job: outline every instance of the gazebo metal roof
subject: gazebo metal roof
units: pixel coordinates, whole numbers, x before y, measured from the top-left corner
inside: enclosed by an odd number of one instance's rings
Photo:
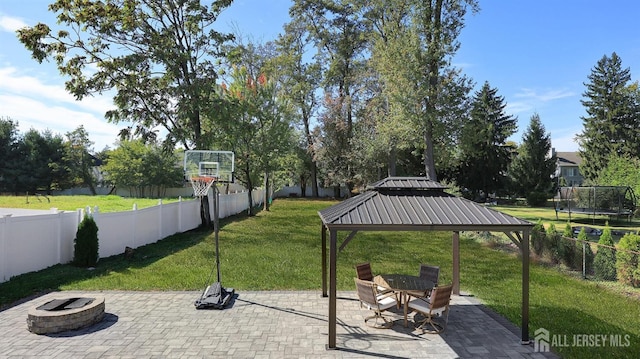
[[[444,187],[435,182],[423,180],[427,190],[414,187],[389,189],[388,184],[394,181],[387,181],[384,186],[376,186],[362,194],[351,198],[331,207],[318,211],[324,224],[328,229],[349,230],[469,230],[504,231],[518,230],[523,226],[534,226],[530,222],[508,215],[485,206],[447,193],[443,191]]]
[[[488,231],[503,232],[521,248],[523,265],[522,342],[528,342],[528,270],[529,234],[533,224],[527,221],[511,216],[474,202],[444,192],[447,187],[423,177],[390,177],[370,185],[365,192],[318,212],[323,224],[322,233],[323,247],[323,295],[327,297],[326,286],[326,231],[330,231],[330,264],[329,347],[335,348],[335,331],[336,319],[335,307],[337,243],[337,231],[352,231],[339,248],[344,248],[357,232],[362,230],[373,231],[450,231],[454,232],[453,275],[454,293],[459,294],[459,231]]]

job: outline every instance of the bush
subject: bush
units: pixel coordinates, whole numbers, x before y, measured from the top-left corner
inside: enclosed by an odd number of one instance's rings
[[[552,222],[547,229],[545,239],[545,251],[549,256],[550,261],[555,264],[559,263],[561,254],[560,247],[560,236],[557,232],[554,224]]]
[[[580,263],[578,264],[581,265],[583,260],[585,261],[585,274],[589,274],[593,273],[594,257],[594,253],[592,249],[591,244],[588,239],[584,226],[579,233],[577,237],[577,244],[578,250],[576,263]],[[584,244],[584,259],[583,256],[583,252],[582,250]]]
[[[74,264],[78,266],[87,267],[91,267],[95,266],[98,260],[98,228],[93,217],[86,215],[85,216],[79,225],[74,242]]]
[[[539,257],[541,257],[543,253],[544,249],[545,239],[545,231],[544,226],[541,219],[532,227],[531,236],[531,242],[534,253]]]
[[[607,224],[602,233],[598,242],[599,245],[594,260],[594,272],[596,279],[603,280],[608,280],[612,281],[616,280],[616,252],[615,248],[609,248],[614,246],[611,230]]]
[[[640,267],[639,256],[636,252],[640,252],[640,236],[636,234],[627,233],[619,240],[616,262],[616,271],[618,279],[621,283],[630,285],[634,287],[640,287]]]
[[[572,269],[580,269],[582,262],[582,249],[578,249],[576,241],[573,240],[573,235],[571,226],[569,222],[567,222],[562,236],[560,237],[558,251],[559,257],[566,266]]]
[[[547,202],[548,194],[545,192],[534,191],[529,193],[526,196],[526,200],[528,205],[534,207],[541,207],[545,206]]]

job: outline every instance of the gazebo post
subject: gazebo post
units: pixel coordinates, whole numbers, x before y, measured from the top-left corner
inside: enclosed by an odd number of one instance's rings
[[[327,232],[326,228],[323,223],[321,231],[322,245],[321,255],[322,259],[322,297],[328,297],[327,290],[327,270],[326,265],[327,261],[326,244],[327,240],[326,239],[326,232]]]
[[[522,328],[521,343],[527,346],[530,342],[528,324],[529,326],[529,262],[530,240],[530,230],[526,228],[523,232],[523,237],[521,241],[522,259],[522,309]]]
[[[336,304],[337,287],[337,231],[332,229],[330,232],[330,240],[329,281],[329,314],[328,345],[328,349],[336,349],[336,336],[337,314],[337,302]]]
[[[453,295],[460,295],[460,259],[459,236],[459,231],[454,231],[452,241],[453,263],[452,290]]]

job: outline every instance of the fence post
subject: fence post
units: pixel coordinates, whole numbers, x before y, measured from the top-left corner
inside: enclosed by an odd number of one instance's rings
[[[163,228],[162,230],[163,225],[162,221],[163,217],[163,206],[162,199],[159,199],[158,202],[158,240],[162,239],[163,237]]]
[[[3,220],[4,223],[2,231],[0,234],[0,279],[1,279],[0,283],[7,281],[7,265],[6,267],[7,259],[7,247],[6,245],[8,229],[12,214],[5,214]]]
[[[182,196],[179,196],[178,201],[178,230],[181,234],[183,232],[182,227],[183,206],[182,200]]]
[[[133,204],[132,223],[132,236],[131,238],[132,248],[137,248],[136,243],[137,222],[137,212],[138,208],[137,207],[137,202]]]

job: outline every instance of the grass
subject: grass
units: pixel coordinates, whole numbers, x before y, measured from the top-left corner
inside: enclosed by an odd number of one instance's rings
[[[222,220],[220,235],[221,278],[224,285],[239,290],[321,290],[320,232],[321,223],[316,211],[336,203],[331,201],[294,199],[277,199],[270,212],[260,212],[254,217],[239,216]],[[133,259],[128,260],[120,256],[101,259],[96,269],[91,271],[67,265],[58,265],[38,272],[24,274],[0,285],[0,306],[48,290],[201,290],[214,278],[215,258],[213,233],[204,231],[193,231],[172,236],[159,242],[136,249]],[[640,350],[640,305],[637,299],[613,291],[597,282],[584,281],[567,275],[556,269],[532,264],[530,271],[530,335],[538,328],[546,328],[551,334],[566,335],[571,342],[573,334],[602,334],[629,335],[631,345],[627,347],[554,347],[562,357],[573,358],[625,357],[636,358]],[[441,266],[441,282],[451,282],[452,262],[450,232],[360,232],[338,255],[338,290],[354,290],[354,264],[369,260],[375,273],[417,273],[420,263],[433,263]],[[521,309],[521,264],[517,255],[492,248],[464,233],[461,237],[461,289],[479,298],[489,307],[519,325]],[[339,233],[340,243],[347,233]]]
[[[132,210],[134,203],[139,209],[158,205],[159,199],[143,198],[131,198],[114,195],[98,196],[81,195],[67,196],[36,196],[32,195],[27,198],[27,196],[0,196],[0,208],[18,208],[44,210],[48,210],[52,208],[57,208],[60,210],[72,211],[89,206],[93,209],[96,205],[101,212],[112,212]],[[178,198],[163,198],[163,203],[176,202]]]
[[[491,208],[516,216],[534,223],[541,219],[545,224],[554,223],[558,230],[563,230],[566,223],[571,219],[572,226],[590,226],[596,228],[603,228],[608,222],[611,227],[619,229],[630,230],[636,231],[640,229],[640,221],[636,219],[627,220],[626,218],[617,219],[606,216],[595,216],[579,213],[572,213],[570,218],[568,213],[562,212],[558,212],[556,218],[556,212],[554,208],[546,207],[538,207],[534,208],[522,206],[492,206]]]

